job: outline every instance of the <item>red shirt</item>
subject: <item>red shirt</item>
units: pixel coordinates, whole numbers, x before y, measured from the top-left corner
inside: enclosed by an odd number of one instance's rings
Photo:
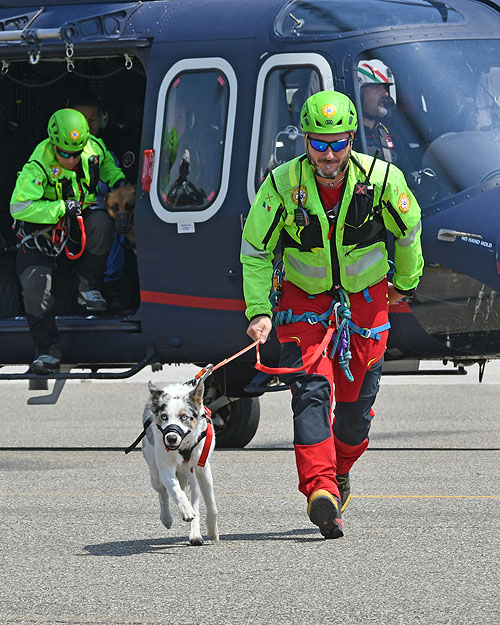
[[[336,187],[330,187],[317,183],[317,186],[321,201],[329,219],[330,223],[330,228],[328,236],[329,240],[333,230],[333,220],[336,216],[333,212],[334,208],[341,199],[343,183],[342,182]]]

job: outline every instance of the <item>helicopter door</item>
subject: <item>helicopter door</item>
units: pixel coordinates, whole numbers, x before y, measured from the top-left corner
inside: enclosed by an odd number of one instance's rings
[[[226,344],[230,339],[223,324],[218,335],[214,329],[208,342],[202,319],[210,326],[220,328],[221,310],[242,310],[241,289],[234,279],[239,269],[239,220],[228,220],[228,185],[235,120],[237,85],[235,72],[227,60],[220,58],[182,59],[170,67],[164,76],[160,77],[161,84],[150,81],[147,99],[156,109],[154,136],[154,162],[150,191],[139,199],[138,240],[141,292],[141,316],[143,331],[156,345],[160,336],[168,336],[158,348],[165,361],[195,362],[209,357],[214,360],[213,350],[227,351]],[[157,52],[161,58],[161,47]]]

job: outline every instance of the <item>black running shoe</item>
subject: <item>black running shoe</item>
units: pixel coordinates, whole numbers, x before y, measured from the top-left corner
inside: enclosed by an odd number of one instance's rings
[[[312,523],[318,526],[322,535],[327,539],[334,539],[343,537],[342,519],[341,518],[340,503],[335,496],[325,490],[321,489],[313,492],[309,499],[308,506],[308,515]]]
[[[30,366],[29,369],[30,372],[40,375],[45,375],[56,372],[59,372],[61,361],[58,357],[48,354],[42,354],[37,356]]]
[[[349,472],[342,475],[336,475],[339,490],[341,498],[341,512],[344,512],[349,502],[351,497]]]

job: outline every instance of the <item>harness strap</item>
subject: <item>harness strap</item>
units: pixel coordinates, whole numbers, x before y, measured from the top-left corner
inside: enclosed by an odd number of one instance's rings
[[[294,315],[292,309],[285,310],[276,312],[273,322],[273,326],[282,325],[304,321],[312,325],[320,322],[325,328],[329,328],[327,322],[331,314],[335,304],[335,300],[333,300],[328,310],[323,313],[319,314],[312,312],[306,312],[300,315]]]
[[[364,338],[370,338],[376,340],[380,340],[381,337],[380,332],[387,330],[391,327],[390,321],[380,326],[368,329],[369,328],[360,328],[349,319],[348,326],[351,332],[355,332],[360,335]]]
[[[124,450],[125,455],[126,454],[130,453],[133,449],[137,447],[141,440],[145,437],[148,427],[152,424],[153,420],[153,416],[149,416],[146,420],[143,425],[143,429],[139,436],[136,439],[129,447]]]
[[[213,438],[214,433],[213,426],[211,418],[207,416],[207,428],[205,431],[205,441],[203,449],[198,462],[198,466],[203,467],[205,466],[210,450]]]

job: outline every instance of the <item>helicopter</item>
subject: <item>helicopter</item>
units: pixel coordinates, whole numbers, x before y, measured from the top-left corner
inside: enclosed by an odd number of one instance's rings
[[[55,375],[52,393],[27,403],[55,403],[67,379],[124,379],[146,367],[180,363],[218,363],[248,344],[239,257],[242,226],[260,183],[274,167],[305,152],[299,119],[302,103],[314,92],[326,89],[346,92],[361,112],[361,91],[356,70],[361,61],[379,60],[392,69],[394,109],[387,123],[398,145],[399,165],[422,209],[424,272],[417,294],[390,307],[391,328],[386,356],[388,365],[426,359],[453,363],[457,368],[500,358],[500,95],[500,4],[494,0],[258,0],[238,4],[231,0],[44,0],[43,7],[30,0],[0,0],[0,160],[0,230],[6,243],[0,258],[0,366],[30,364],[32,347],[15,273],[15,255],[8,250],[12,235],[8,206],[17,173],[39,141],[46,138],[47,120],[56,109],[65,107],[75,92],[92,92],[102,103],[98,128],[109,148],[114,151],[129,182],[137,186],[134,213],[135,245],[122,286],[127,299],[116,311],[91,316],[68,301],[70,274],[63,274],[58,325],[62,334],[64,367]],[[281,387],[254,370],[255,355],[248,351],[206,379],[206,400],[213,411],[219,446],[242,447],[252,439],[259,422],[259,395]],[[48,388],[46,376],[0,372],[0,380],[27,379],[32,388]],[[262,361],[276,366],[280,348],[275,338],[262,347]],[[365,131],[361,124],[353,142],[356,151],[367,151]]]

